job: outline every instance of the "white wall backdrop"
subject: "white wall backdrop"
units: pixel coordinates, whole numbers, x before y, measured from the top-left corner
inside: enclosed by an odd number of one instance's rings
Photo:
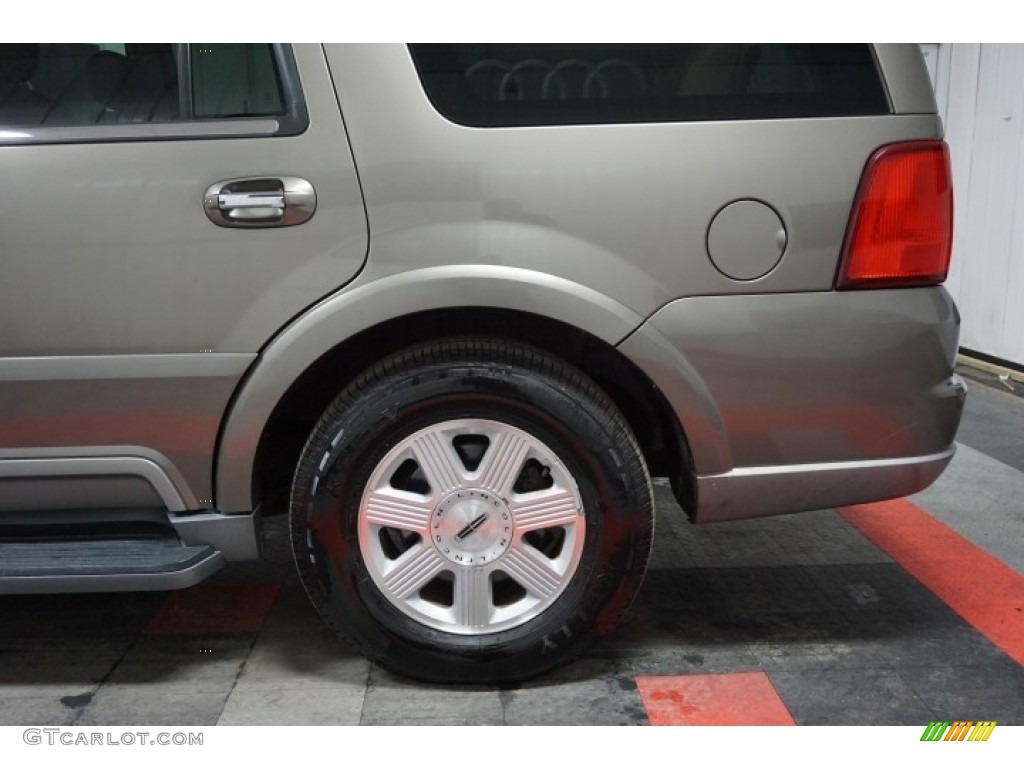
[[[939,110],[943,118],[953,163],[955,206],[953,261],[947,286],[959,305],[962,316],[961,346],[1024,366],[1024,44],[926,44],[921,46],[933,77]]]

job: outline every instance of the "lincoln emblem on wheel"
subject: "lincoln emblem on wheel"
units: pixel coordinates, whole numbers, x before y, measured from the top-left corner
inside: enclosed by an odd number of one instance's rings
[[[472,521],[455,536],[460,541],[461,541],[469,537],[487,520],[487,515],[482,513],[479,517]]]
[[[505,504],[484,491],[472,490],[456,492],[442,502],[435,511],[432,525],[434,545],[441,554],[458,565],[482,565],[502,555],[508,547],[512,530],[511,516]],[[491,505],[502,508],[500,518],[485,526],[491,516],[487,508]],[[474,541],[466,541],[472,537]]]

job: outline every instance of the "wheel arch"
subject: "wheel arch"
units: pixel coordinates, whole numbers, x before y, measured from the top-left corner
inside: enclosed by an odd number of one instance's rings
[[[223,512],[243,512],[262,506],[267,512],[275,509],[274,499],[284,501],[287,484],[312,425],[345,384],[378,359],[409,345],[429,339],[462,335],[486,335],[532,344],[579,366],[604,389],[623,413],[637,437],[653,474],[668,474],[687,511],[693,510],[694,469],[684,433],[666,399],[641,369],[614,346],[642,323],[643,317],[603,296],[569,281],[514,268],[494,267],[439,267],[393,276],[332,297],[306,313],[270,342],[239,387],[223,423],[215,464],[216,503]],[[466,303],[453,305],[453,295]]]

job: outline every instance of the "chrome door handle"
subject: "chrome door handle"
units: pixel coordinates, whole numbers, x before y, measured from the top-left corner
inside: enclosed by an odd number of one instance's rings
[[[218,182],[210,186],[204,195],[203,204],[207,217],[218,226],[251,228],[293,226],[309,220],[315,212],[317,204],[315,190],[309,182],[297,177],[280,177],[276,178],[249,177]]]
[[[221,192],[218,198],[218,206],[221,211],[236,209],[260,209],[264,208],[285,209],[285,196],[281,192],[229,193]]]

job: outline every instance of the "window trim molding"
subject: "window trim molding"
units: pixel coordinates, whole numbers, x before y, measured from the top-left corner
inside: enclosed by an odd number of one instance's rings
[[[272,47],[278,74],[283,91],[286,113],[276,119],[279,126],[276,135],[288,136],[297,135],[305,131],[309,124],[308,113],[292,45],[287,44],[273,43]]]
[[[149,123],[55,127],[0,127],[0,146],[64,143],[87,143],[121,141],[141,141],[268,136],[280,135],[280,122],[276,119],[259,118],[254,120],[237,118],[231,120]]]
[[[116,124],[64,126],[22,126],[0,123],[0,146],[181,140],[267,137],[300,135],[309,127],[309,117],[291,44],[271,44],[287,112],[283,115],[270,117],[203,119],[197,120],[191,119],[191,86],[188,44],[179,44],[182,55],[179,61],[179,103],[188,102],[187,117],[178,121]],[[187,88],[181,88],[182,76],[189,77]],[[186,75],[182,74],[182,60]]]

